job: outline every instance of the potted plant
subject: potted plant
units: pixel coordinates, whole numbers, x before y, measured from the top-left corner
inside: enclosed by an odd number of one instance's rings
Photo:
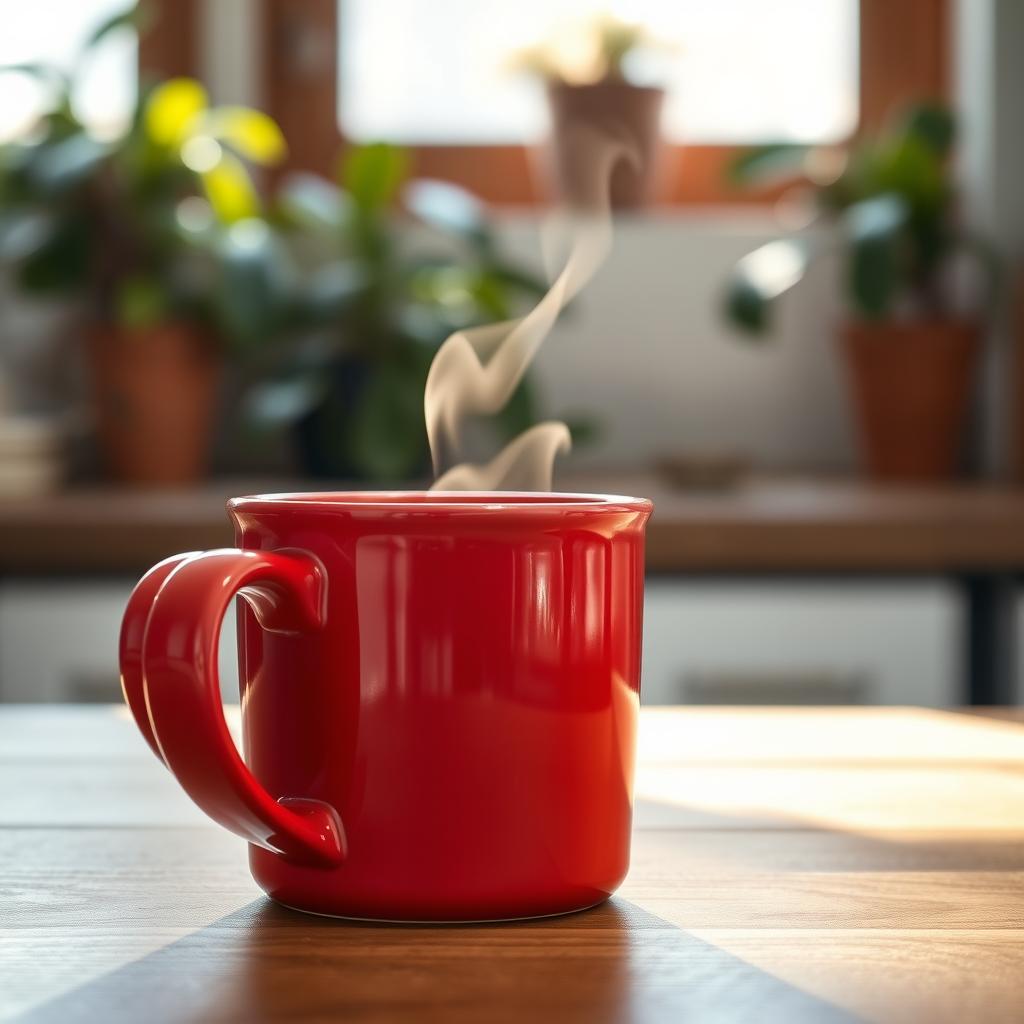
[[[480,202],[461,189],[443,182],[407,179],[407,154],[388,144],[352,147],[341,160],[337,184],[311,174],[297,174],[283,180],[272,215],[277,237],[263,250],[262,278],[292,283],[278,294],[279,308],[272,318],[286,327],[284,343],[264,351],[260,377],[247,398],[251,423],[290,431],[302,472],[315,478],[379,481],[405,480],[427,474],[429,462],[423,412],[424,387],[429,366],[439,345],[456,329],[513,316],[516,299],[543,295],[547,285],[502,255]],[[497,422],[502,438],[511,438],[534,421],[532,392],[525,381]],[[401,198],[405,217],[393,209]]]
[[[592,201],[588,152],[582,152],[574,128],[579,125],[596,127],[602,137],[619,137],[624,131],[631,148],[631,160],[618,162],[610,184],[611,205],[615,208],[641,207],[650,201],[654,189],[661,144],[660,120],[664,96],[663,88],[631,82],[631,60],[643,51],[661,47],[641,25],[602,15],[513,57],[513,66],[541,79],[545,84],[552,125],[551,155],[553,176],[560,195],[572,206],[586,206]]]
[[[963,285],[967,261],[980,268],[984,294],[990,292],[996,267],[988,246],[962,224],[948,163],[955,130],[952,115],[940,106],[920,105],[901,117],[878,139],[857,141],[846,151],[779,145],[762,147],[741,155],[734,168],[736,180],[746,183],[797,171],[819,214],[834,228],[817,244],[809,234],[771,242],[741,259],[726,290],[726,311],[733,322],[755,337],[765,333],[773,303],[801,280],[819,246],[840,248],[848,314],[840,332],[867,470],[878,479],[936,480],[951,477],[956,470],[979,352],[985,301],[965,301]]]
[[[244,268],[255,236],[260,234],[260,203],[244,162],[271,164],[283,156],[284,142],[275,124],[258,111],[236,107],[211,108],[202,85],[190,79],[176,79],[142,90],[131,124],[113,139],[97,138],[74,112],[75,77],[50,67],[17,68],[56,82],[54,103],[28,137],[0,148],[0,259],[12,269],[18,289],[26,295],[66,298],[80,310],[93,383],[96,428],[105,462],[113,477],[132,484],[166,485],[190,482],[204,473],[224,343],[245,335],[236,310],[254,301],[244,293]],[[106,25],[87,45],[93,48],[137,16],[135,8]]]

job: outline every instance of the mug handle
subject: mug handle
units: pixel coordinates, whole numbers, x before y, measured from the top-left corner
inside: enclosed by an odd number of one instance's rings
[[[325,578],[321,566],[311,557],[300,552],[280,553],[231,549],[176,555],[153,567],[134,588],[123,619],[120,642],[121,681],[125,699],[143,736],[196,804],[215,821],[246,840],[305,866],[333,867],[345,860],[346,844],[342,822],[333,807],[321,801],[298,797],[273,798],[248,770],[232,739],[223,713],[217,665],[221,621],[236,594],[246,600],[264,631],[296,634],[323,627]]]

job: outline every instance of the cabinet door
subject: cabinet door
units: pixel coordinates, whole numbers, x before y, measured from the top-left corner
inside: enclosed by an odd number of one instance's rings
[[[911,704],[941,706],[961,701],[957,686],[962,627],[959,601],[952,587],[940,581],[708,582],[657,580],[647,582],[642,696],[645,703],[826,704]]]
[[[135,580],[82,581],[78,580],[8,580],[0,582],[0,702],[115,702],[121,700],[117,659],[117,650],[121,616]],[[238,702],[234,610],[226,617],[220,640],[222,688],[226,700]]]

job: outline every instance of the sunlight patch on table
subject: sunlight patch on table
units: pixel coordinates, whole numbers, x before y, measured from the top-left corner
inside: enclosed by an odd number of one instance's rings
[[[1017,830],[1024,828],[1024,771],[962,764],[947,768],[871,767],[834,768],[823,764],[810,772],[807,767],[743,767],[691,764],[639,764],[635,795],[641,804],[645,827],[787,828],[818,828],[869,833],[894,831]]]
[[[726,761],[733,764],[748,761],[788,761],[927,762],[1006,762],[1024,767],[1024,723],[989,719],[953,712],[901,707],[806,708],[662,707],[641,709],[639,747],[641,762]]]

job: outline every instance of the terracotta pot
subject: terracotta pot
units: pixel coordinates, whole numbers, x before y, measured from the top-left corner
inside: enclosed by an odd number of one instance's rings
[[[220,360],[210,340],[195,328],[178,324],[164,324],[144,329],[124,329],[106,325],[93,328],[89,338],[93,375],[98,437],[108,472],[115,478],[130,485],[171,486],[195,482],[205,475],[221,366]]]
[[[605,183],[596,179],[594,146],[587,137],[574,129],[578,126],[594,126],[602,136],[624,136],[635,149],[635,161],[620,160],[614,168],[611,184],[611,203],[614,208],[641,207],[652,199],[661,144],[660,119],[664,93],[663,89],[636,86],[622,82],[603,82],[589,85],[553,84],[547,89],[552,121],[552,174],[560,197],[571,205],[588,207],[604,198],[597,192]]]
[[[842,332],[853,400],[858,419],[866,467],[873,478],[888,480],[941,480],[951,478],[956,472],[970,400],[981,335],[976,324],[959,321],[925,321],[905,323],[847,323]]]

